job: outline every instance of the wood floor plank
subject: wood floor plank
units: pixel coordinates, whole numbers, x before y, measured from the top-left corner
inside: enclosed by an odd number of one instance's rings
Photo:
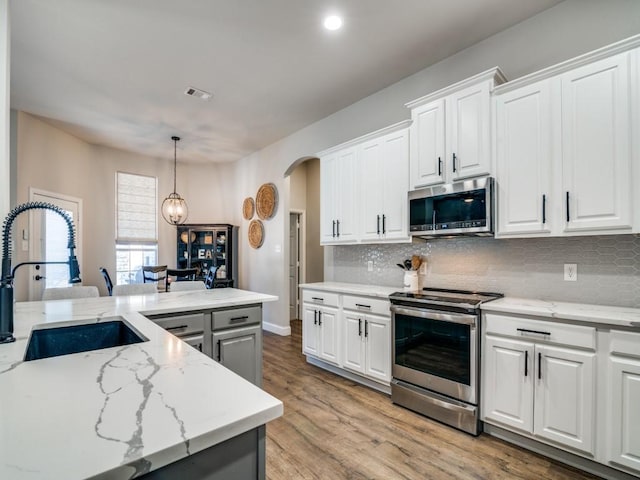
[[[456,480],[585,480],[598,478],[484,434],[473,437],[391,403],[390,397],[309,364],[301,351],[301,321],[292,321],[292,336],[285,337],[264,333],[263,388],[284,402],[284,416],[267,424],[267,480],[307,480],[374,479],[387,480],[449,479]]]

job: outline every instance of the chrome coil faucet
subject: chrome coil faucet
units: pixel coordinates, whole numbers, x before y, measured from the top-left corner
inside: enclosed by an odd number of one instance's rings
[[[13,334],[14,329],[13,320],[13,280],[17,269],[23,265],[56,264],[69,264],[69,283],[75,284],[81,282],[79,266],[75,253],[75,232],[72,218],[62,209],[52,204],[44,202],[30,202],[16,206],[7,216],[2,227],[2,261],[0,283],[0,343],[9,343],[15,341]],[[41,209],[53,211],[63,217],[67,225],[68,231],[68,241],[69,257],[67,262],[50,262],[46,261],[36,262],[23,262],[11,269],[11,252],[10,245],[12,224],[18,215],[26,210]]]

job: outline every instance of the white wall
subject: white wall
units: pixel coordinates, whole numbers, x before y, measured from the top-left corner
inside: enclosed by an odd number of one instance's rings
[[[9,0],[0,0],[0,218],[4,218],[10,209],[11,174],[10,163],[10,95],[9,91],[10,75],[10,43]]]
[[[236,204],[240,205],[245,196],[253,195],[260,183],[267,181],[274,182],[279,188],[283,206],[276,217],[265,225],[268,237],[262,249],[252,250],[244,240],[240,247],[241,268],[245,279],[243,285],[247,288],[279,296],[280,301],[266,305],[266,328],[282,333],[288,332],[288,285],[286,280],[288,220],[288,180],[283,177],[289,166],[301,157],[312,155],[326,148],[410,117],[404,103],[495,66],[500,66],[509,79],[513,79],[633,35],[640,33],[640,0],[568,0],[548,10],[382,90],[251,155],[238,162]],[[325,248],[325,278],[331,275],[333,249]]]

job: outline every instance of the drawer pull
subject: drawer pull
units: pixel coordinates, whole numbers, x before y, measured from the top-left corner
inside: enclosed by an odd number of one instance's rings
[[[521,328],[517,328],[517,332],[518,331],[522,333],[529,333],[534,334],[547,336],[551,336],[551,333],[549,332],[533,330]]]
[[[165,330],[170,331],[174,330],[178,330],[188,328],[188,325],[179,325],[181,326],[166,327]]]
[[[312,301],[313,300],[317,302],[324,302],[324,298],[320,297],[312,297]]]
[[[230,322],[234,322],[247,320],[250,317],[248,316],[242,316],[238,317],[234,317],[230,318]]]
[[[370,310],[371,308],[371,306],[370,305],[360,304],[357,303],[355,304],[358,309],[366,309]]]

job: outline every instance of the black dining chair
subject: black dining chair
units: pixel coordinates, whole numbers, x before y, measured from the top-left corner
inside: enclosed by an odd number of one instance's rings
[[[166,273],[165,286],[165,290],[169,292],[170,286],[170,282],[185,281],[194,281],[197,273],[197,268],[176,269],[167,269]]]
[[[112,296],[113,290],[113,284],[107,270],[103,267],[99,267],[99,270],[103,276],[106,284],[107,291],[109,296]]]
[[[158,286],[158,290],[161,290],[164,286],[166,290],[166,278],[167,265],[161,265],[155,266],[147,265],[142,267],[143,283],[150,283],[155,282]],[[165,282],[161,281],[165,280]]]

